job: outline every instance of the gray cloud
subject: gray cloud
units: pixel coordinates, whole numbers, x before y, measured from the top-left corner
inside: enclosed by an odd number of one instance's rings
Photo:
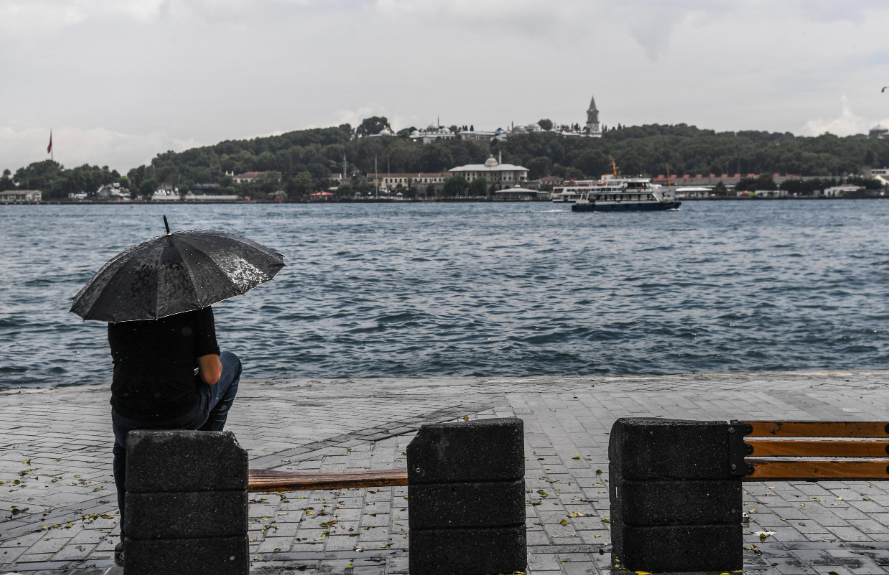
[[[889,101],[878,89],[889,82],[889,60],[883,40],[889,17],[885,1],[765,0],[630,0],[619,3],[590,0],[31,0],[0,0],[0,167],[14,168],[43,157],[50,126],[56,135],[57,158],[67,165],[89,162],[124,169],[149,161],[154,153],[224,140],[357,120],[367,114],[386,114],[396,128],[430,123],[440,114],[443,122],[491,128],[548,117],[561,122],[581,121],[591,92],[595,93],[605,124],[686,123],[717,129],[761,129],[802,133],[861,131],[889,116]]]

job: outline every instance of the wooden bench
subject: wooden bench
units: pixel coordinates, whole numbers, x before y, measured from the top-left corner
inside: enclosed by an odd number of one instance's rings
[[[630,571],[667,572],[698,571],[731,571],[743,568],[743,482],[806,481],[889,481],[889,424],[884,422],[836,421],[701,421],[648,418],[620,418],[612,427],[609,443],[609,490],[613,558]]]
[[[743,471],[742,481],[770,481],[781,480],[796,481],[843,480],[866,481],[889,480],[889,425],[885,422],[758,421],[732,422],[737,425],[744,438],[746,467]]]
[[[889,480],[889,424],[880,422],[747,421],[735,422],[739,434],[745,437],[744,461],[747,466],[742,481],[803,480],[807,481],[830,480]],[[249,473],[249,492],[262,492],[357,488],[408,485],[407,469],[322,473],[310,473],[251,469]]]
[[[392,486],[408,486],[408,481],[407,469],[389,470],[377,470],[325,473],[309,473],[250,469],[249,473],[248,488],[249,492],[267,492],[356,488]]]

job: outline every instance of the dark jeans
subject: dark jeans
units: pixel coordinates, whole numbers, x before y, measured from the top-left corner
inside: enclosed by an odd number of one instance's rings
[[[211,431],[223,431],[229,410],[237,393],[242,367],[239,358],[231,352],[224,351],[219,355],[223,370],[219,381],[212,386],[200,381],[199,387],[200,395],[200,403],[193,410],[176,419],[160,422],[140,422],[120,416],[112,410],[112,417],[115,440],[113,450],[114,457],[113,468],[121,520],[121,541],[125,538],[124,523],[125,506],[126,436],[129,431],[144,429],[177,429]]]

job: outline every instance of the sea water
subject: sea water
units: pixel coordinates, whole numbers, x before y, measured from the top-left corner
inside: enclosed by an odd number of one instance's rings
[[[649,374],[818,369],[889,369],[889,200],[685,202],[679,211],[651,213],[572,213],[569,206],[544,202],[337,204],[0,206],[0,386],[55,386],[108,384],[112,375],[105,325],[69,314],[72,297],[106,261],[127,246],[163,233],[162,215],[166,213],[173,229],[219,229],[241,234],[284,253],[287,265],[272,282],[214,306],[219,344],[242,357],[247,378],[414,376],[440,375],[523,376],[550,374]]]

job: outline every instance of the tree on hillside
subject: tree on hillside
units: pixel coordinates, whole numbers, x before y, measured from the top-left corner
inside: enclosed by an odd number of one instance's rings
[[[0,179],[0,192],[15,189],[15,184],[12,180],[11,175],[11,171],[5,168]]]
[[[542,119],[538,121],[538,125],[544,130],[551,130],[553,127],[553,123],[551,120],[547,119]]]
[[[341,183],[336,189],[335,194],[337,197],[343,199],[352,197],[354,193],[354,190],[351,184],[347,183]]]
[[[311,174],[307,172],[301,172],[288,183],[287,190],[288,194],[292,197],[302,198],[307,196],[313,189],[313,182]]]
[[[144,165],[137,168],[130,169],[127,173],[127,176],[130,182],[132,187],[138,189],[141,183],[145,176],[146,167]]]
[[[761,174],[755,179],[756,190],[774,190],[778,189],[778,185],[774,182],[772,174]]]
[[[721,180],[714,186],[713,191],[714,195],[719,196],[728,196],[728,189]]]
[[[420,159],[420,171],[425,172],[439,172],[448,170],[455,165],[453,156],[450,150],[445,145],[438,143],[423,146]]]
[[[549,175],[552,165],[552,161],[549,157],[542,156],[536,157],[527,162],[525,166],[529,169],[528,178],[532,180],[536,180]]]
[[[756,180],[753,178],[742,177],[735,185],[735,191],[752,191],[756,189]]]
[[[580,180],[584,179],[584,173],[576,168],[568,168],[566,171],[565,177],[570,180]]]
[[[470,197],[483,197],[487,195],[487,182],[486,178],[480,177],[473,180],[469,185],[468,189]]]
[[[157,184],[152,178],[148,178],[143,180],[139,186],[139,191],[143,197],[150,197],[154,192],[157,188]]]
[[[379,134],[384,128],[388,127],[389,123],[388,119],[385,117],[374,116],[369,118],[364,119],[356,129],[356,134],[360,137],[365,137],[371,135]]]
[[[447,178],[443,187],[443,190],[445,197],[459,197],[466,191],[469,186],[468,182],[464,176],[458,174]]]
[[[814,137],[798,137],[791,134],[760,131],[718,132],[684,124],[670,125],[653,124],[640,126],[620,126],[621,130],[609,130],[600,138],[566,138],[549,131],[517,135],[492,143],[490,150],[473,142],[455,139],[418,147],[407,138],[358,138],[350,126],[303,130],[248,140],[232,140],[179,152],[161,152],[149,164],[126,171],[131,191],[141,190],[144,180],[160,183],[216,183],[233,193],[234,189],[225,172],[270,171],[280,172],[287,187],[300,172],[312,175],[314,191],[329,177],[329,172],[341,172],[344,155],[348,160],[347,172],[372,173],[375,153],[381,174],[388,168],[393,172],[440,172],[459,165],[483,163],[490,152],[503,154],[503,161],[534,168],[533,177],[544,173],[545,158],[549,160],[549,174],[564,177],[579,173],[595,177],[611,171],[608,155],[614,156],[622,173],[640,173],[650,176],[667,173],[664,164],[669,163],[671,175],[738,173],[769,174],[778,173],[823,178],[825,182],[837,174],[859,174],[864,161],[875,167],[889,166],[889,140],[873,139],[863,135],[840,137],[827,134]],[[121,176],[99,166],[79,166],[70,170],[50,160],[15,169],[11,178],[0,179],[0,186],[41,189],[47,198],[58,197],[72,191],[94,192],[101,184],[114,182]],[[389,123],[385,117],[367,118],[361,134],[377,133]],[[259,187],[240,185],[236,191],[249,194],[259,191]],[[759,188],[754,180],[751,190]]]

